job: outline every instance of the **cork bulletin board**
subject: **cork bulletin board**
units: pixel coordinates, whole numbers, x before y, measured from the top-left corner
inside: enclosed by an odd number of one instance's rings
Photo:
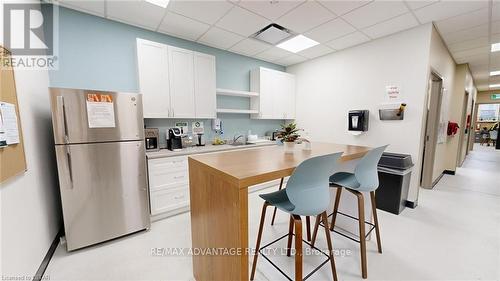
[[[0,64],[0,103],[6,103],[14,105],[17,119],[18,139],[18,143],[6,145],[0,148],[0,183],[4,182],[10,178],[25,172],[27,168],[22,133],[18,102],[15,84],[14,72],[12,68],[6,67],[4,63]],[[0,46],[0,59],[2,62],[10,58],[10,52],[6,49]]]

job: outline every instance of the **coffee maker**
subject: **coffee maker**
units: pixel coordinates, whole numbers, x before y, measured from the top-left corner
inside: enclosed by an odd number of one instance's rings
[[[144,129],[145,141],[146,151],[158,151],[159,149],[159,129],[157,128],[146,128]]]
[[[168,149],[172,151],[178,151],[182,149],[182,136],[180,128],[177,127],[173,127],[168,129],[167,140],[167,149]]]

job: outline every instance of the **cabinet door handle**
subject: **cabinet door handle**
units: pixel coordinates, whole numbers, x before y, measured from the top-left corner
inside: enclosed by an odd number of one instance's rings
[[[178,195],[173,197],[175,198],[173,199],[181,199],[185,197],[184,195]]]
[[[184,178],[184,176],[174,176],[174,179],[180,179]]]

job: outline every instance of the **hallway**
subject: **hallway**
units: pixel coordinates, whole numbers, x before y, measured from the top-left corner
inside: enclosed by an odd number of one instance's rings
[[[368,241],[367,246],[369,280],[500,280],[500,162],[500,152],[490,148],[476,146],[455,176],[445,175],[433,190],[420,189],[419,206],[415,209],[406,209],[398,216],[380,210],[383,255],[377,254],[375,241]],[[191,247],[189,212],[163,220],[153,223],[151,230],[92,247],[68,253],[63,245],[59,246],[46,272],[46,276],[53,280],[100,280],[108,278],[116,280],[192,280],[192,265],[190,256],[153,256],[150,249],[164,247]],[[332,235],[335,250],[352,250],[351,254],[335,257],[340,280],[360,280],[358,250],[357,244],[338,235]],[[250,247],[254,244],[262,200],[256,195],[276,189],[271,188],[263,191],[251,193],[249,197],[250,213]],[[278,212],[275,226],[265,228],[263,241],[270,241],[287,232],[288,218]],[[283,280],[282,276],[265,261],[260,258],[256,280]],[[323,267],[310,280],[327,280],[332,277],[328,267]],[[293,259],[280,256],[275,257],[288,273],[293,267]],[[308,256],[304,261],[307,270],[319,262],[318,257]],[[324,236],[319,234],[317,246],[326,247]],[[285,246],[280,244],[275,247]]]

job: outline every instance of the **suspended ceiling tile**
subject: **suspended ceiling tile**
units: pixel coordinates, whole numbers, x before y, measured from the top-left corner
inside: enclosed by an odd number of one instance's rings
[[[318,57],[334,52],[334,50],[325,45],[321,44],[315,46],[302,51],[298,53],[300,55],[308,58],[311,59]]]
[[[306,61],[308,59],[306,58],[296,54],[292,54],[292,55],[279,59],[276,61],[274,62],[281,65],[288,66]]]
[[[392,18],[403,14],[409,12],[409,10],[403,2],[393,1],[374,1],[342,16],[342,18],[357,28],[360,29],[373,25]]]
[[[321,25],[304,34],[306,36],[314,40],[322,43],[330,41],[356,31],[356,29],[341,18],[337,18]]]
[[[227,49],[231,47],[237,43],[245,38],[241,36],[222,29],[215,27],[211,27],[198,41],[199,42],[211,46],[222,49]]]
[[[480,25],[487,24],[489,20],[489,8],[485,8],[461,15],[442,20],[435,23],[440,33],[443,34],[463,30],[471,27]]]
[[[411,13],[406,14],[402,15],[384,22],[371,26],[367,28],[363,29],[363,32],[372,38],[377,38],[381,37],[401,31],[409,29],[418,25],[417,21]]]
[[[245,55],[252,56],[263,51],[272,47],[274,46],[255,40],[255,39],[248,38],[238,43],[228,50],[234,52],[239,53]]]
[[[175,36],[183,38],[189,40],[196,40],[211,27],[204,23],[199,22],[181,15],[176,14],[168,11],[159,27],[159,32],[166,33]]]
[[[312,1],[309,1],[303,4],[302,4],[282,17],[275,21],[278,23],[278,24],[293,31],[298,33],[302,33],[307,31],[311,29],[336,17],[334,14],[316,2]]]
[[[443,1],[415,10],[414,12],[418,20],[422,23],[427,23],[433,21],[438,21],[442,20],[476,10],[488,7],[488,0],[476,0],[474,1]]]
[[[207,23],[208,24],[213,24],[217,21],[229,11],[234,5],[229,2],[225,1],[198,1],[174,0],[169,2],[168,9],[184,16]]]
[[[320,3],[335,14],[339,16],[343,15],[358,8],[371,2],[373,1],[337,1],[325,0],[323,1],[319,1]]]
[[[103,0],[86,1],[76,0],[59,0],[58,3],[59,3],[63,6],[73,9],[79,10],[84,12],[103,17],[105,16],[105,1]]]
[[[257,32],[258,31],[271,23],[270,21],[263,17],[255,14],[244,9],[239,7],[235,7],[223,17],[215,25],[224,29],[241,35],[246,37]]]
[[[275,20],[285,14],[299,5],[304,2],[304,0],[296,1],[298,0],[292,1],[265,1],[245,0],[239,1],[239,5],[270,20]]]
[[[111,19],[143,27],[147,29],[156,30],[160,24],[162,19],[166,12],[167,11],[163,8],[144,1],[107,1],[107,17]]]
[[[340,38],[331,41],[326,44],[336,50],[339,50],[354,46],[370,41],[370,38],[360,32],[355,32]]]

